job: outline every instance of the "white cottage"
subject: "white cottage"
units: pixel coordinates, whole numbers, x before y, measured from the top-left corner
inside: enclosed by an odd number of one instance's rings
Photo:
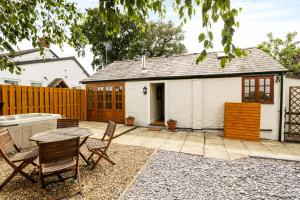
[[[215,52],[209,53],[205,60],[197,65],[196,60],[199,54],[193,54],[142,59],[143,60],[119,61],[114,62],[83,81],[87,85],[88,93],[88,120],[101,121],[113,120],[119,122],[124,122],[125,116],[134,116],[136,125],[144,126],[155,125],[165,125],[168,119],[174,119],[178,121],[177,127],[217,132],[223,131],[224,121],[224,102],[261,102],[261,138],[283,140],[284,109],[286,105],[285,93],[287,90],[285,68],[264,52],[256,48],[247,48],[248,56],[240,58],[234,58],[224,69],[220,69],[220,54]]]
[[[78,88],[83,88],[83,85],[79,82],[83,79],[88,77],[90,75],[88,73],[75,57],[60,57],[54,53],[50,48],[44,48],[45,55],[43,56],[40,55],[39,49],[34,49],[24,50],[16,52],[16,56],[12,58],[12,61],[23,69],[20,75],[10,73],[9,70],[0,71],[0,84],[8,84],[30,86],[40,86]]]

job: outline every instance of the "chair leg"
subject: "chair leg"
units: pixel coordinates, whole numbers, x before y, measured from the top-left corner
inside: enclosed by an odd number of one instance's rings
[[[102,156],[99,156],[95,163],[93,163],[93,167],[92,165],[91,170],[93,170],[99,162],[101,160]]]
[[[42,188],[45,189],[45,184],[43,175],[40,170],[39,174],[40,182]]]
[[[87,160],[89,161],[92,157],[94,155],[93,151],[88,158]]]
[[[79,168],[77,168],[76,171],[76,176],[79,186],[79,192],[81,195],[81,180]]]
[[[103,153],[103,158],[113,165],[115,165],[115,164],[108,156],[105,152],[101,152]]]
[[[6,178],[2,184],[0,186],[0,190],[2,190],[2,189],[13,177],[17,175],[18,172],[17,169],[15,169],[10,176]]]

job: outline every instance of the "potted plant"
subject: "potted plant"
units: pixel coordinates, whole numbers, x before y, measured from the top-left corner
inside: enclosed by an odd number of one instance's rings
[[[176,129],[177,121],[172,119],[169,119],[167,122],[169,131],[174,131],[172,132],[176,131]]]
[[[129,116],[124,120],[126,121],[126,125],[129,126],[133,126],[135,118],[133,116]]]

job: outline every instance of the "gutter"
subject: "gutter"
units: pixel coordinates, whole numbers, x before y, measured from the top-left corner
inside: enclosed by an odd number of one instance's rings
[[[284,74],[280,73],[280,80],[281,78],[280,87],[280,112],[279,127],[279,136],[278,140],[281,141],[282,137],[282,132],[283,114],[282,116],[283,112],[283,75]]]
[[[123,78],[118,79],[102,80],[98,79],[92,80],[84,80],[80,81],[80,83],[85,84],[89,84],[101,82],[121,82],[138,81],[142,81],[161,80],[169,80],[186,79],[205,78],[220,78],[231,77],[250,76],[270,75],[275,75],[288,72],[285,70],[280,70],[278,71],[273,71],[257,72],[237,73],[210,74],[194,75],[174,76],[151,77]]]

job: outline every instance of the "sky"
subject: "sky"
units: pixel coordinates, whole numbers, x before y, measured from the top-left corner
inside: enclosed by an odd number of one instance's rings
[[[234,38],[234,44],[239,47],[243,48],[256,46],[263,41],[267,40],[266,35],[271,31],[275,37],[285,37],[286,33],[295,31],[299,33],[296,39],[300,40],[300,17],[299,13],[300,9],[300,0],[232,0],[232,7],[237,8],[243,8],[237,19],[240,23],[240,27],[236,31]],[[201,8],[196,11],[197,14],[183,26],[185,37],[184,43],[187,48],[189,53],[196,53],[202,51],[202,45],[198,43],[198,34],[202,31],[201,22]],[[77,57],[76,51],[72,48],[66,45],[64,46],[63,50],[54,45],[51,45],[51,49],[61,57],[68,56],[76,56],[79,61],[87,70],[91,75],[93,72],[91,65],[93,55],[88,46],[86,49],[86,53],[85,57]],[[220,22],[213,25],[212,30],[214,34],[214,51],[222,50],[221,39],[221,33],[222,23]],[[172,0],[166,0],[167,13],[163,21],[172,21],[176,24],[181,23],[176,13],[174,12],[172,6]],[[99,1],[100,0],[71,0],[77,3],[79,9],[83,11],[88,8],[96,7]],[[19,46],[22,50],[27,49],[30,44],[29,42],[22,42]],[[155,14],[151,14],[148,20],[160,20]]]

